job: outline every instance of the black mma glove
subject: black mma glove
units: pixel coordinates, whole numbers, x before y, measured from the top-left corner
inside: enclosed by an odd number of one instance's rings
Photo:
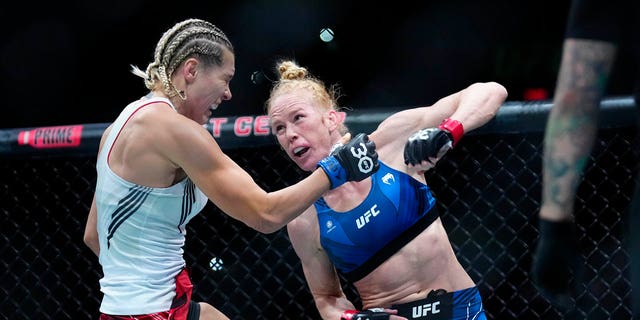
[[[345,310],[341,316],[340,320],[386,320],[390,319],[390,314],[383,311],[385,309],[379,308],[373,308],[375,309],[361,310]]]
[[[540,230],[540,235],[533,259],[532,272],[532,278],[534,283],[545,297],[556,306],[565,310],[571,308],[573,304],[572,300],[570,296],[582,274],[583,261],[578,242],[575,224],[571,221],[561,221],[557,222],[546,220],[541,218],[539,222]]]
[[[447,118],[436,128],[429,128],[420,130],[409,137],[405,145],[404,152],[404,162],[408,165],[418,165],[423,161],[428,161],[435,165],[430,159],[439,159],[449,150],[454,147],[464,134],[464,130],[462,125],[459,121]]]
[[[361,133],[344,145],[339,145],[333,149],[329,156],[319,161],[317,166],[322,168],[327,175],[330,181],[332,190],[348,181],[360,181],[370,176],[379,169],[378,156],[375,150],[375,143],[369,140],[367,135]]]

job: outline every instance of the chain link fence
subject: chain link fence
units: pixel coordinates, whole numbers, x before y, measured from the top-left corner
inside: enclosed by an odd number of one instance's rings
[[[631,319],[629,257],[625,241],[629,205],[636,171],[635,126],[601,129],[576,202],[577,220],[581,236],[580,241],[587,265],[574,311],[563,313],[551,306],[535,289],[528,274],[537,237],[537,214],[540,200],[542,132],[498,132],[469,135],[431,171],[427,173],[427,180],[437,199],[442,219],[459,260],[477,283],[490,319]],[[95,186],[95,156],[87,155],[66,156],[62,154],[37,157],[5,157],[0,159],[0,271],[0,319],[98,319],[101,294],[98,284],[101,272],[97,259],[83,243],[84,226]],[[192,269],[195,301],[208,301],[234,319],[320,319],[304,279],[299,261],[290,245],[285,228],[268,236],[260,233],[225,215],[210,202],[188,225],[185,258]],[[276,145],[228,149],[227,154],[252,175],[265,190],[275,190],[297,182],[304,175]],[[358,305],[360,301],[350,283],[343,281],[346,294]]]

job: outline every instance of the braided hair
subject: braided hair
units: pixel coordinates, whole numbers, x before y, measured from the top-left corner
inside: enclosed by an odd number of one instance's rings
[[[211,23],[200,19],[187,19],[176,24],[170,29],[165,32],[157,44],[154,55],[154,61],[150,63],[144,71],[132,65],[131,72],[144,79],[145,86],[151,90],[161,89],[169,98],[178,95],[185,100],[181,92],[176,89],[171,81],[171,75],[185,60],[191,57],[198,57],[206,65],[221,65],[225,48],[233,53],[233,46],[223,31]]]

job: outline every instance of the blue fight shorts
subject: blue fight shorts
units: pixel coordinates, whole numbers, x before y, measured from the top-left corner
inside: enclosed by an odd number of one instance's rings
[[[411,302],[397,305],[393,305],[389,308],[398,310],[398,315],[411,319],[446,320],[487,320],[483,307],[482,300],[477,287],[472,287],[467,289],[451,292],[447,292],[441,289],[431,291],[426,298]]]

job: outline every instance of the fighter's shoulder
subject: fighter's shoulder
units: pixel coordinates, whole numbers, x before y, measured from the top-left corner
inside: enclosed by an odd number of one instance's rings
[[[130,118],[127,125],[131,128],[142,129],[143,132],[155,139],[160,139],[163,137],[178,137],[187,138],[193,135],[199,135],[204,128],[192,120],[178,113],[168,105],[162,102],[154,102],[139,110],[134,114]]]
[[[99,150],[101,150],[106,140],[112,129],[114,125],[112,122],[111,124],[107,126],[107,128],[103,131],[99,144]]]
[[[129,121],[134,121],[139,122],[143,124],[147,123],[151,124],[159,122],[168,122],[177,121],[182,117],[178,117],[179,115],[171,106],[164,102],[160,101],[154,101],[139,107],[130,117]]]

